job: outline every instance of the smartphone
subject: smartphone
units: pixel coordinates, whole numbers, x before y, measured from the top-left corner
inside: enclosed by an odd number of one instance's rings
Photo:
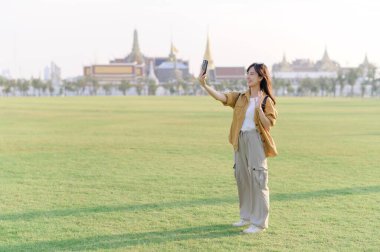
[[[202,75],[206,74],[207,70],[208,62],[208,60],[203,60],[202,64],[202,68],[203,74]]]

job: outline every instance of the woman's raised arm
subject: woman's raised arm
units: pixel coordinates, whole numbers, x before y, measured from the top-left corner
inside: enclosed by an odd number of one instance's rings
[[[203,74],[202,76],[202,70],[198,78],[199,81],[201,86],[207,91],[209,95],[210,95],[217,100],[223,102],[224,104],[227,100],[226,96],[222,93],[218,91],[217,91],[206,83],[206,75],[208,74]]]

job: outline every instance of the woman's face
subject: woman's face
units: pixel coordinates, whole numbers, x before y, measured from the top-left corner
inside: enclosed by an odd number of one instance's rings
[[[254,67],[251,67],[247,73],[246,78],[248,87],[252,87],[259,84],[262,79],[263,78],[259,76],[257,72],[256,72]]]

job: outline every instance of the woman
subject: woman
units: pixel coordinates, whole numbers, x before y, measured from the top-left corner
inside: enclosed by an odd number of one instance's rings
[[[254,63],[248,67],[246,77],[248,88],[246,92],[237,92],[221,93],[206,84],[206,75],[201,73],[198,79],[201,85],[211,96],[220,101],[225,105],[233,108],[233,118],[230,130],[229,139],[234,148],[235,156],[235,175],[238,191],[240,207],[240,220],[232,225],[238,227],[251,225],[242,232],[247,233],[257,233],[263,231],[268,228],[269,206],[269,199],[268,176],[267,157],[272,157],[277,155],[276,146],[269,132],[270,128],[275,124],[277,116],[277,112],[275,108],[275,99],[272,93],[272,87],[268,69],[264,64]]]

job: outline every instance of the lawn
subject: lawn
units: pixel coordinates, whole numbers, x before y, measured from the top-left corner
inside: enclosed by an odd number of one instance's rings
[[[0,98],[0,251],[72,251],[89,250],[112,251],[341,251],[378,251],[380,244],[380,99],[340,98],[278,98],[277,108],[279,115],[276,126],[272,130],[280,156],[269,159],[270,217],[268,231],[255,235],[241,235],[242,228],[235,228],[230,225],[239,219],[237,190],[233,174],[233,150],[227,141],[233,110],[208,97],[80,97]]]

